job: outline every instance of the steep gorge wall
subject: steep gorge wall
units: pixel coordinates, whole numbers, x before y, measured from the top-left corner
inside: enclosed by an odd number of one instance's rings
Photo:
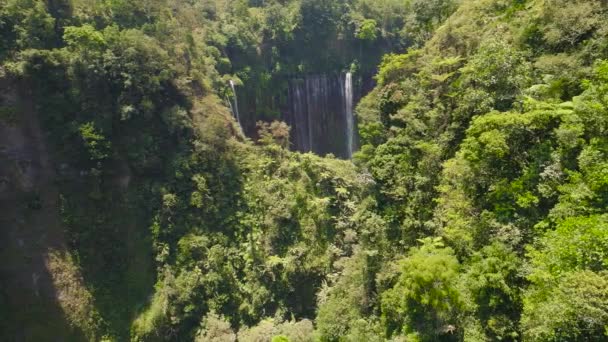
[[[95,313],[92,296],[86,287],[81,273],[69,252],[60,213],[60,195],[55,182],[55,171],[45,137],[41,128],[32,96],[23,86],[18,92],[16,86],[3,81],[0,88],[5,90],[0,101],[3,114],[0,120],[0,256],[3,261],[0,265],[0,302],[2,313],[0,327],[0,339],[10,336],[17,341],[48,340],[50,333],[55,340],[66,340],[75,341],[93,338],[94,332],[91,325]]]

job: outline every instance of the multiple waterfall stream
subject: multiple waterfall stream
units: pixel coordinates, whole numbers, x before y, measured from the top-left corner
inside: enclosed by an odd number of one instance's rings
[[[343,159],[351,159],[356,147],[357,138],[354,111],[355,92],[353,85],[353,76],[350,72],[345,74],[325,75],[310,75],[300,78],[293,78],[288,80],[287,93],[283,95],[280,107],[281,117],[291,128],[291,139],[292,149],[303,152],[312,152],[319,155],[332,154]],[[242,124],[238,105],[235,83],[230,80],[230,86],[235,99],[229,102],[237,123]],[[250,114],[246,114],[245,119],[249,118]],[[251,129],[251,125],[245,125]]]
[[[352,74],[347,74],[331,76],[325,75],[313,75],[298,79],[289,80],[287,107],[283,118],[291,127],[291,140],[294,149],[303,152],[313,152],[320,155],[333,154],[341,158],[350,159],[355,148],[355,122],[353,110],[354,106],[353,81]]]

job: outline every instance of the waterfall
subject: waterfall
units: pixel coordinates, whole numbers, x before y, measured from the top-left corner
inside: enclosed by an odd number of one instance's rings
[[[283,118],[291,127],[291,140],[294,149],[303,152],[313,152],[319,155],[331,154],[344,159],[351,159],[354,148],[356,136],[353,112],[354,102],[354,94],[352,74],[319,75],[310,75],[300,78],[288,79],[287,101],[283,110]]]
[[[236,91],[235,84],[233,80],[230,80],[229,83],[233,93],[234,99],[234,107],[232,108],[232,104],[231,102],[231,107],[234,115],[239,125],[241,124],[238,105],[238,100]]]
[[[353,101],[353,96],[352,75],[349,71],[345,77],[345,84],[344,88],[345,90],[344,94],[345,106],[345,113],[347,144],[348,159],[351,159],[353,154],[354,136],[354,124]]]
[[[289,121],[292,127],[292,138],[294,146],[300,150],[305,152],[312,151],[312,127],[308,113],[308,106],[309,100],[308,93],[304,87],[300,84],[289,87],[289,94],[288,94],[291,104],[291,119]]]

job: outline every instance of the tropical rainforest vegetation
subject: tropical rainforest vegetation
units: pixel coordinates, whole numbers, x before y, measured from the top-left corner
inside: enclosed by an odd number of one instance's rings
[[[608,340],[608,2],[601,0],[0,0],[0,127],[40,127],[51,181],[0,198],[0,214],[26,218],[46,210],[56,210],[66,247],[60,251],[41,246],[49,270],[68,329],[44,323],[58,313],[44,306],[37,292],[30,306],[13,301],[7,268],[0,269],[0,339],[8,341],[84,340],[93,341],[603,341]],[[351,161],[290,151],[290,127],[281,121],[279,99],[289,76],[344,72],[374,80],[375,85],[356,107],[360,148]],[[242,130],[227,107],[230,79],[237,84],[245,113]],[[9,175],[8,147],[0,145],[0,192],[16,186]],[[27,265],[27,258],[1,253],[8,266]]]

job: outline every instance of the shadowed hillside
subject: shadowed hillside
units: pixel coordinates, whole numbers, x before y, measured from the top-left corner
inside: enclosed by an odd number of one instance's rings
[[[608,2],[601,0],[156,0],[130,1],[62,0],[0,0],[0,256],[0,341],[604,341],[608,336],[608,25]]]

